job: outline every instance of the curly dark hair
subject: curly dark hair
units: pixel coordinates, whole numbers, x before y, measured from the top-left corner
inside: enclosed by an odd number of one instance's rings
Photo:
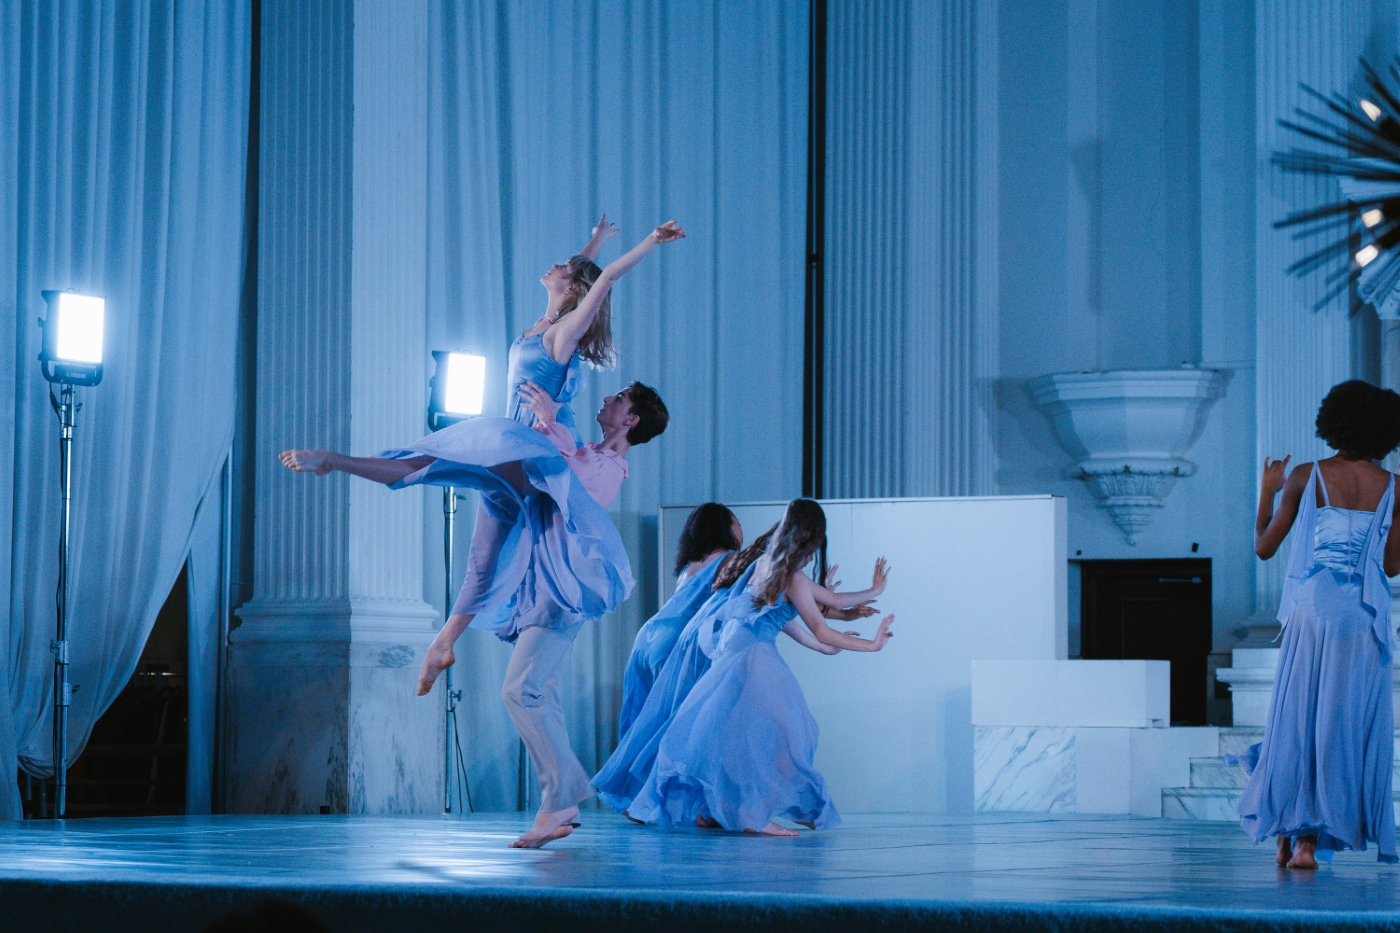
[[[1316,420],[1316,434],[1332,448],[1351,457],[1372,460],[1382,459],[1400,445],[1400,395],[1390,390],[1377,387],[1361,380],[1348,380],[1333,387],[1321,403]]]
[[[634,446],[644,444],[665,431],[669,423],[669,413],[659,394],[652,388],[639,382],[633,382],[623,390],[630,404],[632,413],[638,416],[639,422],[627,432],[627,441]]]
[[[718,502],[706,502],[691,513],[680,535],[674,573],[679,575],[686,565],[717,551],[737,551],[742,544],[734,531],[735,517],[731,510]]]

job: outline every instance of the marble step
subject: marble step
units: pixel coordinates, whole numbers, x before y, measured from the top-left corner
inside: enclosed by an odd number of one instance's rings
[[[1248,777],[1242,768],[1227,764],[1223,758],[1193,758],[1190,762],[1190,787],[1195,789],[1216,788],[1232,788],[1241,789],[1247,785]],[[1400,750],[1393,764],[1393,785],[1400,789]]]
[[[1220,728],[1218,743],[1219,755],[1223,756],[1229,754],[1242,754],[1250,745],[1263,741],[1263,727],[1257,727]],[[1397,729],[1395,735],[1395,757],[1400,760],[1400,729]]]
[[[1238,788],[1215,787],[1165,788],[1162,792],[1162,818],[1215,822],[1238,822],[1239,818],[1235,808],[1242,791]],[[1397,805],[1396,812],[1400,815],[1400,791],[1392,792]],[[1397,825],[1400,825],[1400,816],[1397,816]]]

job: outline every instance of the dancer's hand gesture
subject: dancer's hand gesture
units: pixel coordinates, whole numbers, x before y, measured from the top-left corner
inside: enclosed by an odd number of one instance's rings
[[[880,651],[893,635],[890,629],[895,617],[891,614],[882,620],[876,634],[871,641],[872,646],[871,651]]]
[[[836,574],[840,564],[831,564],[828,569],[823,585],[829,590],[835,592],[840,586],[842,581],[836,578]]]
[[[559,410],[563,405],[554,399],[541,387],[532,381],[527,380],[519,387],[518,391],[521,397],[523,406],[534,412],[540,423],[548,424],[555,421]]]
[[[1271,498],[1285,486],[1287,479],[1287,466],[1291,458],[1291,454],[1280,460],[1272,460],[1267,456],[1265,457],[1261,487],[1263,493]]]
[[[652,235],[658,244],[665,243],[687,237],[682,228],[672,219],[655,228]]]
[[[877,615],[877,611],[871,604],[871,600],[843,610],[823,606],[822,614],[828,619],[842,621],[853,621]],[[848,635],[859,635],[859,632],[847,632]]]
[[[888,563],[884,557],[879,557],[876,562],[872,577],[872,584],[871,589],[877,597],[886,587],[889,570]]]
[[[598,222],[592,230],[592,239],[599,244],[615,236],[620,232],[617,225],[607,220],[606,214],[603,214]]]

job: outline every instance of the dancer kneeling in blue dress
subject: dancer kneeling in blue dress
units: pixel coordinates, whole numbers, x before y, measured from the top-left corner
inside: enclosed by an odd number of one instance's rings
[[[1257,842],[1276,835],[1278,864],[1310,870],[1337,849],[1363,849],[1373,840],[1381,862],[1397,861],[1392,792],[1393,745],[1391,596],[1387,576],[1400,573],[1400,539],[1388,536],[1396,510],[1395,476],[1373,463],[1400,446],[1400,395],[1354,380],[1336,385],[1323,400],[1316,421],[1317,435],[1338,452],[1334,457],[1300,465],[1284,480],[1288,462],[1265,459],[1256,527],[1256,552],[1261,559],[1272,558],[1292,528],[1293,542],[1277,619],[1284,625],[1271,706],[1262,743],[1231,759],[1251,772],[1238,808],[1243,828]],[[1276,513],[1273,500],[1281,488],[1284,495]]]
[[[680,621],[683,627],[673,638],[666,634],[643,641],[649,622],[638,635],[625,680],[624,714],[630,702],[635,711],[619,731],[619,744],[593,781],[599,796],[609,806],[638,823],[627,810],[633,798],[650,777],[661,740],[695,683],[710,669],[711,657],[701,645],[712,646],[712,635],[734,611],[748,611],[744,606],[727,614],[725,608],[731,599],[743,593],[753,565],[764,553],[778,526],[774,525],[745,549],[718,558],[706,567],[713,568],[712,581],[694,600],[707,597],[686,619],[666,618],[664,608],[659,620],[668,627]],[[826,619],[853,621],[877,614],[870,604],[875,594],[833,594],[832,604],[820,608]],[[819,642],[801,621],[790,617],[780,630],[806,648],[830,655],[842,650]],[[742,528],[729,510],[717,503],[707,503],[715,508],[696,524],[708,527],[716,516],[729,515],[739,545],[743,540]],[[632,676],[636,668],[654,670],[643,697],[637,698],[643,675]],[[835,578],[837,565],[830,566],[825,585],[830,591],[841,585]],[[701,827],[716,828],[719,824],[700,813],[695,820]],[[703,533],[698,532],[693,540],[703,540]],[[679,556],[688,553],[683,543]]]
[[[827,626],[819,606],[841,607],[866,602],[883,592],[888,570],[882,557],[877,563],[871,588],[855,594],[836,594],[807,578],[802,571],[825,543],[826,523],[821,506],[810,498],[792,501],[763,553],[716,616],[717,626],[701,626],[696,644],[712,660],[709,668],[694,684],[660,738],[654,764],[628,809],[631,818],[669,825],[712,820],[727,829],[790,836],[797,833],[774,822],[781,817],[814,829],[832,826],[840,821],[823,779],[813,766],[818,732],[796,680],[775,648],[776,634],[797,615],[821,645],[831,650],[880,651],[891,636],[892,615],[884,618],[872,640],[841,633]]]

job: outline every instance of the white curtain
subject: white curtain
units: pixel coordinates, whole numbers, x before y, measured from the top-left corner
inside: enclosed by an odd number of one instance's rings
[[[661,4],[646,0],[439,0],[434,6],[430,100],[429,349],[470,348],[490,359],[488,414],[503,410],[505,349],[545,308],[539,275],[583,246],[601,211],[623,228],[602,256],[613,259],[664,219],[679,219],[690,237],[653,255],[614,290],[614,317],[620,360],[616,371],[590,372],[588,390],[574,403],[584,435],[601,397],[636,379],[658,388],[671,411],[671,427],[663,437],[628,454],[631,474],[613,514],[631,555],[639,587],[620,613],[587,627],[576,644],[567,711],[575,748],[586,767],[599,766],[613,746],[622,669],[637,627],[656,607],[660,572],[655,551],[656,514],[660,503],[784,499],[800,493],[801,465],[808,3],[804,0],[677,0]],[[465,689],[462,734],[476,809],[515,809],[518,797],[515,736],[497,695],[508,650],[488,635],[469,631],[459,648],[456,685]],[[426,555],[440,554],[440,501],[429,496]],[[425,598],[441,606],[444,582],[438,560],[426,561]],[[473,506],[466,503],[458,550],[464,556]]]
[[[71,288],[107,298],[104,382],[81,391],[75,448],[70,653],[74,697],[68,737],[73,756],[83,748],[93,724],[127,682],[187,552],[199,498],[211,485],[231,440],[235,394],[234,355],[241,279],[251,14],[248,0],[61,0],[11,3],[0,5],[0,325],[14,336],[0,376],[0,537],[8,551],[0,559],[0,799],[0,816],[17,817],[14,762],[36,774],[51,773],[50,703],[58,515],[57,427],[37,365],[42,289]]]

